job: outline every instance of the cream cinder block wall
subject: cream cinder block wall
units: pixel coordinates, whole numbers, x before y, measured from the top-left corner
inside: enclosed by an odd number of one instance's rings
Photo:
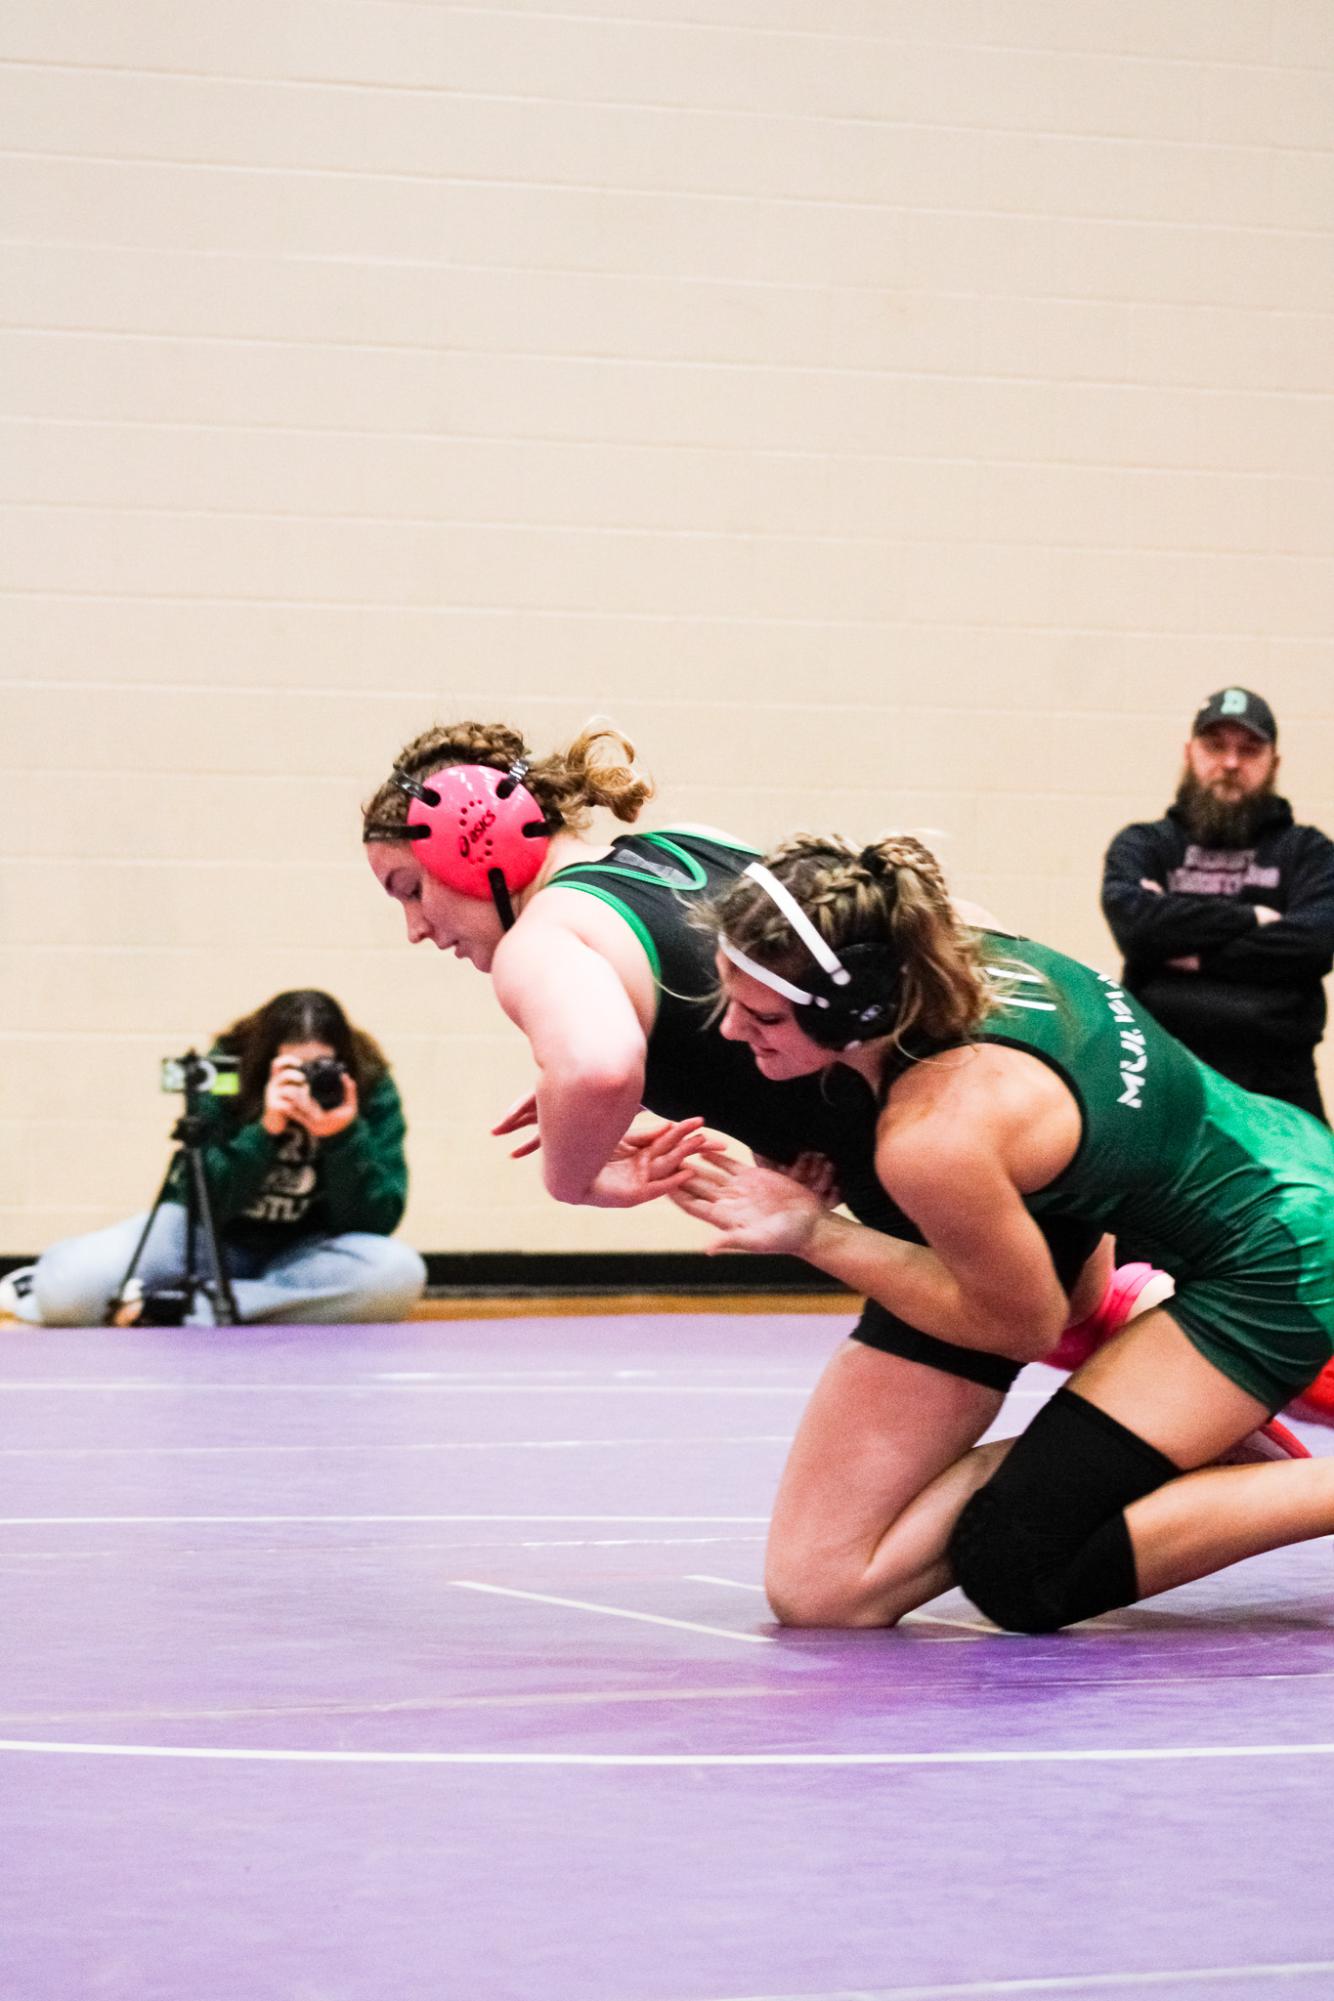
[[[435,717],[504,714],[546,748],[597,709],[629,729],[662,783],[657,816],[707,818],[764,841],[797,825],[938,827],[959,888],[1077,954],[1116,963],[1096,906],[1101,851],[1114,829],[1167,803],[1189,714],[1213,687],[1241,679],[1274,701],[1298,815],[1334,829],[1334,174],[1334,13],[1307,0],[824,0],[736,0],[452,6],[419,0],[33,2],[7,14],[0,71],[8,175],[4,385],[3,1134],[0,1247],[28,1251],[148,1200],[175,1103],[156,1094],[156,1063],[288,983],[326,985],[388,1046],[408,1101],[414,1181],[407,1231],[423,1248],[635,1248],[697,1241],[676,1214],[559,1212],[484,1129],[527,1076],[523,1052],[474,974],[405,946],[359,855],[357,809],[403,739]]]

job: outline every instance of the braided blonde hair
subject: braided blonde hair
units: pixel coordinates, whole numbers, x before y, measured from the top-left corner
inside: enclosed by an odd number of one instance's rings
[[[538,760],[531,755],[520,732],[505,724],[468,722],[429,728],[410,741],[398,755],[396,769],[421,783],[453,764],[478,764],[505,771],[519,759],[529,763],[523,783],[536,798],[548,819],[575,833],[587,825],[593,809],[603,806],[624,823],[634,821],[653,792],[652,780],[634,766],[635,747],[608,721],[593,718],[568,749]],[[363,841],[395,840],[406,826],[410,798],[390,776],[363,806]]]
[[[797,834],[765,857],[765,866],[787,888],[834,951],[860,944],[887,944],[900,968],[901,1000],[892,1035],[896,1044],[915,1031],[936,1042],[956,1042],[974,1033],[995,1005],[992,989],[983,972],[978,941],[956,914],[938,859],[915,836],[892,834],[858,851],[841,837]],[[749,957],[801,986],[810,978],[810,956],[762,885],[741,877],[712,913],[723,935]]]

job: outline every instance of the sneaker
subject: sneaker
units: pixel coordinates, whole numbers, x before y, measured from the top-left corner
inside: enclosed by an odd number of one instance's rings
[[[1221,1465],[1253,1464],[1285,1459],[1299,1459],[1312,1457],[1310,1451],[1287,1426],[1275,1417],[1221,1456],[1215,1463]]]
[[[1112,1272],[1102,1300],[1093,1313],[1065,1328],[1055,1349],[1043,1359],[1051,1367],[1074,1372],[1114,1334],[1136,1316],[1163,1302],[1175,1290],[1172,1278],[1148,1263],[1136,1262],[1119,1267]]]
[[[194,1298],[193,1292],[183,1284],[168,1284],[146,1287],[137,1279],[131,1279],[123,1288],[117,1300],[111,1323],[118,1328],[141,1327],[177,1327],[185,1324]]]
[[[137,1321],[138,1325],[150,1327],[178,1327],[184,1324],[193,1302],[193,1290],[185,1285],[164,1285],[145,1289],[142,1295],[141,1308]]]
[[[1330,1361],[1290,1408],[1294,1414],[1304,1420],[1334,1426],[1334,1361]]]
[[[30,1324],[41,1325],[40,1315],[33,1292],[33,1277],[37,1266],[31,1264],[11,1269],[0,1281],[0,1317],[6,1316]]]

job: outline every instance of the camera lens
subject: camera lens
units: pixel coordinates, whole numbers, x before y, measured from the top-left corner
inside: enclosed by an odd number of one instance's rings
[[[344,1065],[335,1059],[315,1059],[301,1066],[312,1100],[323,1110],[330,1111],[341,1106],[343,1102],[343,1079],[347,1073]]]

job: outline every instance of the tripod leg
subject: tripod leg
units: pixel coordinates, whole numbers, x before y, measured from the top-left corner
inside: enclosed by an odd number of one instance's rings
[[[196,1279],[194,1256],[194,1230],[196,1224],[202,1225],[214,1277],[206,1289],[212,1294],[216,1321],[221,1325],[237,1324],[239,1315],[223,1256],[201,1152],[196,1148],[187,1147],[191,1189],[188,1282]]]
[[[148,1238],[160,1211],[167,1198],[177,1160],[181,1157],[179,1153],[174,1156],[147,1218],[130,1260],[118,1284],[105,1305],[101,1325],[113,1325],[116,1311],[123,1305],[125,1293],[141,1261]]]

